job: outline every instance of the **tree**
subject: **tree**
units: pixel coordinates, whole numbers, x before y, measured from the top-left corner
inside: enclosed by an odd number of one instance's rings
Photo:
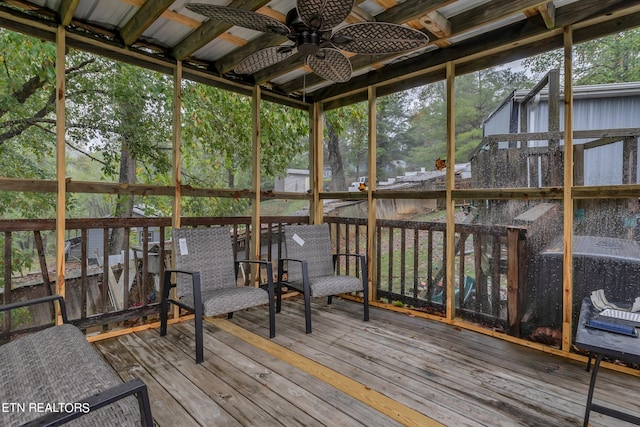
[[[640,53],[638,49],[640,42],[640,29],[636,28],[621,32],[575,45],[573,51],[573,81],[578,85],[631,82],[640,81]],[[523,63],[527,70],[535,75],[538,80],[551,69],[556,68],[562,69],[562,65],[564,58],[563,50],[557,50],[526,59]]]
[[[380,178],[386,179],[388,174],[394,171],[393,161],[404,158],[404,153],[408,150],[409,144],[407,132],[410,126],[409,117],[410,112],[408,108],[407,93],[396,93],[384,97],[378,98],[377,107],[377,128],[376,133],[377,148],[376,165],[377,173]]]
[[[240,190],[251,187],[252,143],[251,98],[193,82],[185,82],[183,90],[183,128],[182,135],[184,184],[202,187],[230,188]],[[260,128],[261,132],[261,184],[285,173],[292,160],[308,148],[308,117],[307,112],[267,102],[261,104]],[[237,201],[221,200],[190,200],[184,205],[188,212],[200,211],[209,213],[213,207],[219,215],[245,214],[249,203],[245,198]]]
[[[347,186],[345,166],[343,161],[347,160],[349,164],[355,171],[357,176],[360,172],[360,166],[362,162],[366,162],[368,149],[367,103],[359,103],[329,111],[325,115],[325,133],[324,138],[326,162],[331,170],[330,191],[347,191]]]
[[[173,79],[169,76],[72,49],[66,54],[66,140],[68,156],[67,174],[76,180],[78,175],[92,180],[115,179],[123,183],[147,183],[169,185],[171,181],[171,138]],[[55,45],[0,28],[0,62],[2,66],[0,84],[0,164],[6,177],[55,179],[55,98]],[[183,119],[183,153],[186,181],[202,187],[248,187],[250,182],[251,144],[250,104],[246,97],[199,84],[185,81],[185,112]],[[304,149],[307,143],[302,137],[308,135],[307,114],[302,111],[290,111],[285,107],[265,103],[262,120],[263,176],[268,179],[283,174],[289,161]],[[55,194],[25,193],[0,194],[2,214],[19,217],[52,217],[55,211]],[[193,215],[222,215],[238,211],[240,204],[232,200],[214,201],[200,200],[190,204]],[[131,216],[134,200],[132,196],[119,196],[109,202],[111,215]],[[83,195],[78,199],[87,204],[77,209],[78,216],[87,216],[91,206],[103,215],[105,195]],[[113,235],[111,251],[118,252],[122,244],[120,236]],[[138,202],[156,203],[148,199],[137,197]],[[168,205],[162,205],[163,213],[170,213]]]
[[[495,108],[514,90],[530,84],[524,72],[497,67],[463,75],[457,77],[455,83],[456,121],[456,161],[466,161],[468,154],[482,141],[482,123]],[[419,106],[410,118],[410,126],[407,132],[406,142],[408,150],[407,164],[414,168],[423,167],[428,170],[435,170],[435,159],[446,157],[446,109],[445,82],[438,82],[423,87],[414,92],[414,103]]]
[[[55,105],[55,74],[50,73],[55,63],[55,49],[51,44],[45,43],[5,30],[0,30],[0,167],[4,176],[40,179],[51,179],[55,177],[54,149],[56,144],[45,143],[41,141],[51,141],[51,119],[49,115]],[[55,194],[30,194],[13,192],[0,194],[0,212],[5,217],[21,216],[27,218],[37,217],[41,212],[55,212]],[[29,52],[30,58],[20,52]]]

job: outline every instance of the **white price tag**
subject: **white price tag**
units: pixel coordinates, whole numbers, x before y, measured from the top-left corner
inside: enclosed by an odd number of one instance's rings
[[[179,241],[179,245],[180,255],[185,256],[183,255],[188,255],[188,250],[187,243],[185,238],[180,238]]]
[[[305,242],[300,236],[296,234],[294,234],[292,238],[295,242],[301,246],[303,246]]]

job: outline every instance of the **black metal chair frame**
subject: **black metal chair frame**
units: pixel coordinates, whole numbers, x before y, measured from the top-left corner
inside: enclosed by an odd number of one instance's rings
[[[310,299],[311,295],[308,266],[307,260],[292,258],[282,258],[278,260],[278,285],[276,288],[276,312],[280,313],[282,302],[282,286],[290,287],[302,293],[304,298],[305,314],[305,329],[307,334],[312,333]],[[335,274],[338,260],[342,257],[351,257],[355,258],[358,264],[356,267],[359,271],[363,288],[364,322],[369,320],[368,276],[366,257],[360,254],[344,253],[332,254],[333,260],[333,269]],[[283,275],[285,271],[284,264],[286,262],[289,269],[289,263],[298,263],[301,265],[302,277],[302,288],[294,285],[291,282],[283,280]],[[331,305],[333,295],[327,295],[327,303]]]
[[[276,291],[277,295],[276,312],[280,314],[282,302],[282,294],[281,289],[282,285],[290,287],[303,294],[305,310],[305,330],[307,334],[312,333],[311,317],[310,294],[309,276],[308,274],[307,261],[298,259],[288,258],[279,259],[278,266],[278,285]],[[334,264],[334,270],[339,256],[348,257],[355,257],[359,259],[363,288],[364,321],[369,321],[368,284],[368,274],[366,266],[366,258],[364,255],[352,254],[333,254]],[[300,262],[303,274],[303,289],[291,286],[291,284],[283,280],[284,262]],[[333,294],[327,297],[327,303],[332,304]]]
[[[154,424],[151,412],[147,387],[143,381],[139,379],[135,379],[110,388],[92,396],[90,396],[78,403],[83,403],[87,405],[77,405],[84,410],[80,410],[65,412],[51,412],[23,425],[28,426],[57,426],[78,418],[85,414],[106,406],[126,397],[135,395],[138,402],[141,418],[141,425],[147,427],[153,427]],[[65,324],[69,323],[64,298],[60,295],[53,295],[20,302],[0,306],[0,313],[23,307],[39,304],[58,302],[62,319]],[[51,366],[52,370],[55,370],[55,366]],[[60,381],[65,380],[60,377]],[[88,408],[87,412],[83,411]]]
[[[203,326],[203,303],[201,289],[201,277],[200,272],[177,269],[166,269],[164,274],[160,307],[160,318],[161,322],[160,331],[160,335],[164,336],[167,332],[169,302],[194,314],[196,349],[196,363],[202,363],[204,359]],[[244,263],[266,267],[267,283],[267,290],[269,298],[269,334],[270,338],[275,337],[275,312],[274,299],[275,295],[273,279],[272,265],[270,262],[261,260],[243,260],[239,261],[234,261],[235,269],[235,277],[237,282],[240,265]],[[170,290],[177,286],[177,274],[185,274],[190,276],[193,290],[194,306],[192,307],[170,297]],[[234,312],[227,312],[227,318],[231,319]],[[172,276],[175,274],[176,281],[172,281]]]

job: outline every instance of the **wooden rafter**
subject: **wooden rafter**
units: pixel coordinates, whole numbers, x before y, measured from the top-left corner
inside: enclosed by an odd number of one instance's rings
[[[411,79],[411,73],[428,73],[430,68],[451,60],[466,62],[456,69],[462,74],[482,69],[493,64],[503,63],[562,47],[562,27],[575,24],[581,20],[582,10],[586,5],[579,1],[556,9],[556,23],[559,29],[550,32],[539,15],[484,34],[482,38],[472,39],[459,43],[447,49],[441,49],[416,56],[396,64],[390,64],[378,73],[370,73],[352,81],[317,90],[313,95],[317,100],[334,97],[342,93],[349,93],[364,89],[369,85],[378,85],[402,76],[406,79]],[[612,0],[601,0],[608,3],[612,13],[618,10],[629,10],[624,19],[620,17],[615,21],[604,21],[600,24],[589,25],[587,31],[575,30],[573,41],[577,43],[627,28],[632,28],[640,25],[640,18],[634,9],[625,9],[632,5]],[[416,78],[424,84],[434,80]],[[294,89],[290,84],[280,89],[285,90]],[[444,78],[444,73],[436,77],[440,80]],[[635,0],[632,2],[640,5],[640,1]],[[486,60],[478,60],[481,55]],[[354,57],[355,61],[361,57]]]
[[[158,0],[154,1],[146,1],[138,10],[131,19],[129,19],[121,31],[121,37],[126,45],[130,45],[135,42],[150,25],[162,14],[173,2],[172,0]]]
[[[476,7],[450,18],[450,36],[455,36],[491,23],[499,19],[521,13],[528,8],[535,7],[547,3],[539,0],[496,0],[489,4]],[[425,4],[415,4],[425,2],[406,2],[387,10],[376,17],[381,21],[399,23],[404,23],[414,19],[418,19],[442,7],[443,2],[430,1],[434,8],[425,10]],[[354,71],[369,68],[378,63],[402,56],[402,54],[378,55],[374,56],[358,55],[351,60]],[[281,86],[280,90],[289,93],[298,91],[305,85],[311,86],[322,83],[323,79],[312,74],[303,82],[300,78],[287,83]],[[431,33],[434,43],[443,44],[441,40]]]
[[[232,27],[232,25],[218,21],[212,20],[208,20],[172,49],[172,56],[179,60],[184,59],[211,41],[220,36]],[[239,0],[235,0],[227,6],[255,11],[266,5],[269,0],[255,0],[249,1]]]

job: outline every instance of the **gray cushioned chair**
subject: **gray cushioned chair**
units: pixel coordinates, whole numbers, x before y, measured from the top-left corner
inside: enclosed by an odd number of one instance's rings
[[[278,261],[277,312],[281,311],[281,283],[304,294],[306,333],[312,333],[311,320],[310,297],[328,296],[328,304],[331,304],[333,295],[354,292],[363,292],[364,302],[364,321],[369,321],[368,288],[368,282],[366,256],[358,254],[332,254],[332,248],[328,223],[319,225],[286,225],[284,229],[286,256]],[[347,275],[335,275],[335,266],[340,257],[355,257],[358,276]],[[283,273],[286,269],[288,279],[283,281]],[[287,268],[283,266],[287,261]]]
[[[164,275],[161,304],[161,322],[160,335],[166,335],[169,302],[195,313],[196,363],[203,362],[203,335],[202,326],[203,316],[214,316],[226,313],[231,319],[233,312],[260,305],[268,304],[269,309],[270,337],[275,337],[275,316],[273,276],[271,262],[250,260],[234,261],[233,250],[229,227],[215,227],[213,228],[182,228],[173,230],[173,238],[174,250],[172,255],[175,260],[176,269],[167,269]],[[238,270],[241,263],[253,263],[266,267],[267,287],[237,286]],[[169,292],[172,287],[176,287],[177,299],[169,299]],[[174,272],[177,279],[175,284],[171,279]]]
[[[0,425],[9,427],[16,426],[53,426],[67,423],[71,426],[141,426],[152,427],[154,423],[151,413],[150,402],[146,385],[138,378],[124,382],[96,349],[87,340],[82,331],[68,322],[64,300],[59,294],[0,306],[0,318],[4,317],[5,313],[18,308],[59,302],[63,324],[40,329],[36,326],[29,330],[34,331],[20,336],[0,347],[0,403],[8,402],[17,405],[8,411],[0,411]],[[45,409],[45,405],[51,405],[50,409]]]

